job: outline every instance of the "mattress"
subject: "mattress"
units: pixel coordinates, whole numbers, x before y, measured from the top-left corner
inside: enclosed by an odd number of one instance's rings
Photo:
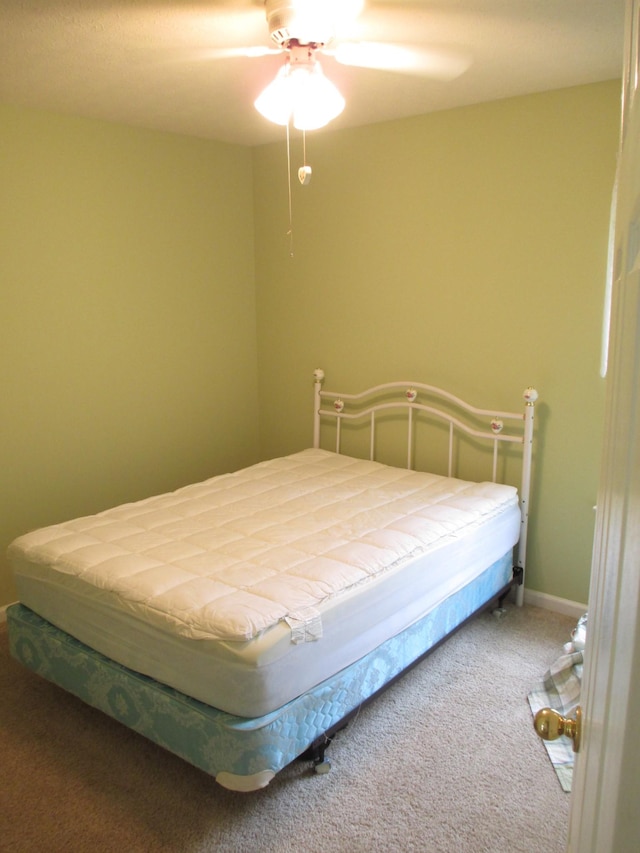
[[[57,627],[115,661],[213,707],[241,717],[262,716],[292,700],[407,628],[509,551],[519,538],[520,516],[516,490],[509,486],[465,481],[395,468],[313,448],[103,513],[35,531],[14,541],[9,550],[21,602]]]
[[[232,716],[202,703],[124,667],[103,656],[51,625],[22,605],[14,605],[6,611],[12,655],[25,666],[213,776],[222,785],[237,791],[252,791],[267,785],[277,772],[306,750],[312,743],[338,727],[366,701],[414,663],[500,591],[511,579],[512,563],[507,554],[403,632],[392,637],[365,656],[272,713],[252,719]]]

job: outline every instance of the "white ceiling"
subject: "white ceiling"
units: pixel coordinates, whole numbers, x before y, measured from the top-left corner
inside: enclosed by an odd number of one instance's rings
[[[0,101],[20,104],[231,142],[252,145],[283,139],[284,129],[268,123],[252,107],[255,98],[283,63],[279,56],[250,57],[229,55],[235,47],[270,44],[262,0],[0,0]],[[325,72],[338,86],[347,100],[346,110],[329,128],[356,126],[518,95],[617,78],[621,74],[625,0],[380,0],[369,0],[351,35],[356,38],[423,46],[469,60],[469,69],[454,80],[444,81],[426,77],[344,67],[328,57],[321,62]]]

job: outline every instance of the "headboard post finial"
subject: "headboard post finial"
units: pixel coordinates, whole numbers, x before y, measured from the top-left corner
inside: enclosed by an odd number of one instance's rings
[[[313,436],[313,448],[319,448],[320,444],[320,418],[321,396],[321,391],[322,383],[325,377],[324,371],[317,367],[314,371],[314,413]]]

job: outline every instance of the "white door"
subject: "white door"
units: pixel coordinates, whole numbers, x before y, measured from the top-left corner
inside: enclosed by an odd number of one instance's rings
[[[604,441],[593,557],[582,703],[584,727],[581,750],[576,759],[567,850],[576,853],[635,853],[640,850],[640,397],[640,108],[638,48],[640,0],[628,0],[626,28],[626,55],[623,82],[623,126],[617,181],[617,205],[614,228],[614,268]]]

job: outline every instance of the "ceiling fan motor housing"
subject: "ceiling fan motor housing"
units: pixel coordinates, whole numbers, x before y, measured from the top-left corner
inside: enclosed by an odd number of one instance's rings
[[[279,47],[288,48],[292,42],[301,45],[312,45],[318,47],[326,45],[331,42],[335,35],[334,25],[329,15],[322,11],[323,3],[297,3],[293,0],[265,0],[265,8],[270,37]]]

